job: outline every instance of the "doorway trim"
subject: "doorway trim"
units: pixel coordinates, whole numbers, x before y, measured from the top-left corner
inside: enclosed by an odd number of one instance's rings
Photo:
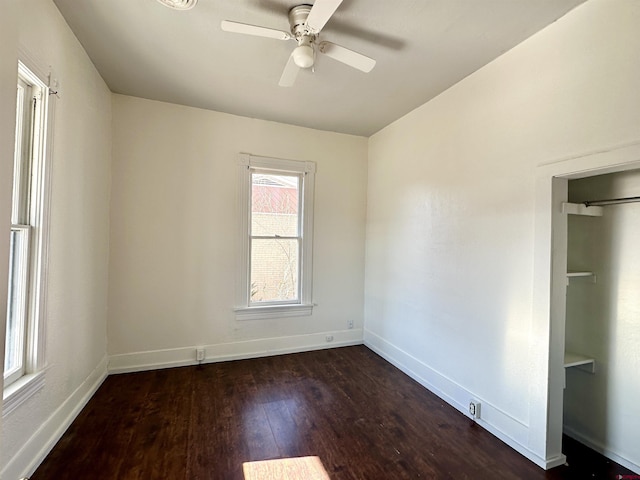
[[[567,215],[562,212],[562,203],[568,200],[568,180],[640,168],[640,141],[630,143],[541,164],[536,168],[534,263],[533,296],[533,316],[531,342],[530,425],[529,448],[542,454],[547,469],[563,464],[567,460],[562,453],[565,322],[567,246]]]

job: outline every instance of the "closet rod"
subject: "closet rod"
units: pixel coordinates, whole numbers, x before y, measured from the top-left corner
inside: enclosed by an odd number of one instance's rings
[[[617,204],[631,203],[640,202],[640,195],[635,197],[627,197],[623,198],[607,199],[590,201],[586,201],[582,202],[586,207],[593,206],[601,206]]]

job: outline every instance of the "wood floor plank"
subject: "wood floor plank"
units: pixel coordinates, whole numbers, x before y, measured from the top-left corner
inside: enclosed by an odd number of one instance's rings
[[[113,376],[108,378],[32,477],[32,480],[90,479],[94,480],[175,479],[204,480],[244,480],[243,465],[247,462],[298,457],[318,457],[331,480],[396,479],[486,479],[560,480],[582,478],[613,478],[617,475],[632,475],[629,471],[573,441],[565,439],[570,464],[545,472],[365,347],[361,346]]]
[[[142,479],[151,478],[166,478],[183,479],[186,471],[186,454],[191,403],[191,391],[183,386],[190,385],[193,369],[183,368],[172,371],[160,370],[152,372],[150,386],[140,410],[134,433],[131,438],[126,455],[121,462],[118,478]]]
[[[231,413],[227,411],[227,415],[222,415],[221,402],[218,393],[222,387],[218,370],[197,367],[194,373],[193,383],[191,387],[191,412],[190,425],[197,425],[199,428],[189,428],[189,433],[187,451],[187,471],[185,477],[190,479],[201,480],[209,478],[209,473],[215,470],[217,464],[223,460],[219,455],[220,449],[210,448],[218,443],[224,431],[230,429]],[[232,452],[224,452],[225,454],[233,456]]]

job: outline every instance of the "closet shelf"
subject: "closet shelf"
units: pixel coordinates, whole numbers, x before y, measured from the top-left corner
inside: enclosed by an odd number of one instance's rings
[[[585,366],[589,368],[590,373],[595,373],[595,359],[588,357],[584,355],[571,352],[565,352],[564,359],[564,367],[566,368],[582,366]]]
[[[593,272],[585,271],[569,271],[571,272],[567,272],[567,276],[570,277],[584,277],[593,276],[594,274]]]
[[[563,387],[566,388],[566,372],[567,368],[576,367],[589,373],[594,374],[595,372],[595,359],[579,354],[565,351],[564,360],[564,372]]]
[[[603,208],[598,206],[587,206],[583,204],[578,204],[566,202],[562,202],[562,212],[566,214],[580,215],[587,216],[603,216]]]
[[[575,278],[591,278],[592,283],[596,283],[596,276],[593,272],[585,271],[570,271],[566,273],[567,281],[567,286],[569,283],[570,279]]]

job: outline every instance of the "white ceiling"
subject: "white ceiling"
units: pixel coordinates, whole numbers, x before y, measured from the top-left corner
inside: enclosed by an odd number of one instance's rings
[[[316,62],[315,73],[302,70],[292,88],[278,87],[278,80],[295,43],[223,32],[219,23],[225,19],[289,31],[287,11],[305,0],[200,0],[191,11],[174,11],[152,0],[53,0],[63,15],[112,91],[118,93],[326,130],[368,136],[432,98],[565,14],[584,0],[345,0],[323,30],[320,37],[377,59],[377,65],[368,75],[321,55]]]

